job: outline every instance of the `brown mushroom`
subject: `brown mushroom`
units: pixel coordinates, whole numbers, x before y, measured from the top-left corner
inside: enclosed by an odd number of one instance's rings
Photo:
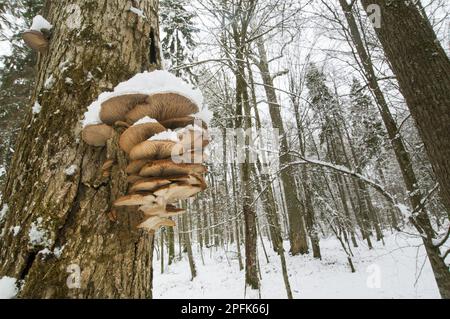
[[[113,136],[114,130],[109,126],[105,124],[96,124],[94,125],[89,125],[85,127],[82,131],[82,139],[88,144],[92,146],[104,146],[107,140]]]
[[[117,127],[121,127],[128,128],[131,126],[129,123],[122,121],[116,121],[114,125]]]
[[[130,189],[130,192],[151,191],[152,191],[160,187],[171,183],[171,181],[165,178],[155,177],[151,178],[145,178],[134,183]]]
[[[161,122],[162,125],[168,129],[170,129],[174,130],[179,128],[183,128],[189,125],[192,125],[201,123],[201,125],[203,129],[207,129],[208,128],[207,124],[203,121],[199,119],[197,119],[191,116],[187,116],[187,117],[174,118],[166,120]]]
[[[122,197],[118,199],[114,202],[114,206],[135,206],[148,205],[152,204],[157,203],[156,197],[152,195],[151,195],[132,194],[134,195],[127,195]]]
[[[164,160],[157,160],[147,164],[143,167],[139,173],[140,176],[147,177],[164,177],[168,176],[181,175],[200,174],[204,173],[208,170],[204,165],[198,164],[185,164],[187,163],[178,164],[168,159]]]
[[[138,174],[139,172],[142,168],[144,166],[150,161],[148,160],[134,160],[136,161],[131,161],[126,168],[126,170],[125,170],[127,174]]]
[[[196,174],[192,174],[190,175],[172,176],[166,177],[164,177],[172,182],[179,182],[186,183],[192,185],[199,186],[203,189],[206,189],[206,184],[202,175]]]
[[[128,123],[133,123],[146,116],[154,118],[159,121],[163,121],[174,118],[184,117],[199,111],[198,106],[194,104],[191,100],[181,95],[174,93],[159,93],[150,96],[146,99],[146,103],[137,105],[125,115]]]
[[[186,212],[184,211],[186,210],[178,208],[172,205],[166,205],[164,208],[164,205],[155,205],[153,206],[142,206],[138,209],[143,212],[145,216],[151,216],[168,217],[177,216],[182,214]]]
[[[191,185],[188,183],[181,182],[177,182],[171,184],[160,187],[160,188],[152,193],[159,198],[163,198],[165,203],[169,204],[177,201],[189,198],[193,196],[202,191],[201,187],[197,185]]]
[[[32,49],[41,53],[45,53],[48,49],[49,43],[47,39],[42,32],[35,30],[28,30],[28,31],[23,32],[22,37],[25,43]]]
[[[138,175],[129,175],[127,178],[127,182],[132,184],[140,180],[144,180],[142,179],[146,178]]]
[[[122,150],[123,150],[127,153],[129,153],[133,147],[142,142],[145,141],[154,135],[165,131],[165,127],[155,121],[150,123],[145,123],[132,126],[126,130],[121,135],[119,140],[119,144]]]
[[[169,219],[156,216],[152,216],[152,217],[147,218],[144,222],[138,225],[137,227],[141,229],[144,229],[150,232],[156,231],[160,228],[164,226],[169,227],[173,227],[177,224],[175,222]]]
[[[180,147],[175,148],[176,143],[171,141],[154,141],[148,140],[134,146],[129,153],[131,160],[140,160],[144,159],[148,160],[159,159],[164,159],[169,158],[173,155],[178,155],[181,151]]]
[[[107,124],[112,125],[118,121],[124,121],[127,113],[134,107],[140,103],[143,103],[146,99],[148,95],[138,94],[126,94],[111,98],[102,103],[100,113],[100,118],[103,122]]]

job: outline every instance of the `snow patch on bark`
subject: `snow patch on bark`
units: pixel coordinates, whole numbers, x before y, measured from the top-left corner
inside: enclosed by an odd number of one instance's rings
[[[45,19],[45,18],[40,15],[38,15],[33,18],[32,24],[30,28],[30,30],[39,31],[40,33],[43,29],[50,30],[54,27]]]
[[[13,298],[17,295],[18,291],[17,283],[17,279],[11,277],[5,276],[0,279],[0,299],[11,299]]]
[[[68,176],[72,176],[77,172],[78,166],[76,165],[72,165],[70,166],[64,170],[64,174]]]
[[[40,113],[42,108],[42,106],[38,103],[40,102],[36,101],[33,106],[32,109],[32,113],[35,115]]]
[[[42,217],[39,217],[36,222],[31,222],[31,227],[29,231],[29,243],[34,246],[50,246],[51,244],[48,233],[46,229],[44,229],[42,224],[43,220]]]
[[[52,88],[56,80],[54,78],[52,74],[45,82],[44,85],[44,89],[48,90]]]
[[[20,226],[14,226],[16,227],[11,227],[10,230],[13,234],[14,237],[17,236],[18,233],[20,232],[21,228]]]
[[[130,11],[133,13],[143,18],[147,18],[146,17],[143,11],[140,9],[133,7],[132,8],[131,6]]]
[[[0,222],[3,221],[4,217],[5,217],[9,210],[9,208],[7,204],[4,204],[2,207],[1,211],[0,209]]]
[[[46,256],[53,255],[57,258],[60,258],[61,255],[65,247],[65,246],[62,247],[55,247],[53,250],[53,251],[48,248],[45,248],[39,251],[38,254],[39,255],[41,255],[43,259]]]

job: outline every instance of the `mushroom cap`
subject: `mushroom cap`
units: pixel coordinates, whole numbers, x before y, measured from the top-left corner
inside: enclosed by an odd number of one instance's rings
[[[162,125],[168,129],[170,129],[174,130],[179,128],[183,128],[189,125],[200,124],[201,122],[201,127],[204,129],[208,129],[208,127],[206,123],[200,119],[196,119],[195,117],[189,116],[185,116],[187,117],[174,118],[166,120],[161,122]]]
[[[203,190],[207,188],[206,183],[202,175],[196,174],[192,174],[190,175],[174,176],[170,177],[166,177],[166,179],[170,180],[172,182],[180,182],[185,183],[196,186],[200,186]]]
[[[152,191],[159,188],[160,187],[172,183],[169,179],[157,177],[152,177],[154,178],[145,178],[134,183],[130,189],[130,193],[131,192]]]
[[[143,178],[135,182],[130,189],[130,192],[149,192],[154,191],[166,185],[176,182],[180,182],[185,183],[190,185],[201,186],[202,190],[206,189],[206,184],[203,177],[200,175],[192,174],[194,175],[169,176],[167,177],[159,177]]]
[[[139,173],[140,176],[147,177],[155,177],[157,176],[162,177],[178,175],[182,175],[201,174],[207,172],[206,166],[199,164],[192,164],[182,163],[180,164],[172,162],[169,158],[165,160],[157,160],[147,164],[143,167]]]
[[[96,124],[94,125],[89,125],[85,127],[82,131],[82,138],[88,145],[95,146],[104,146],[107,140],[112,137],[114,132],[113,128],[105,124]]]
[[[25,43],[32,49],[41,53],[45,53],[47,51],[49,43],[48,41],[42,32],[35,30],[28,30],[28,31],[23,32],[22,37]]]
[[[177,224],[175,222],[169,219],[156,216],[153,216],[148,218],[143,222],[137,226],[138,228],[148,230],[146,231],[152,232],[156,231],[160,228],[164,226],[169,227],[173,227]]]
[[[131,161],[126,168],[126,173],[129,174],[133,175],[134,174],[138,174],[141,169],[150,161],[148,160],[134,160],[136,161]]]
[[[148,95],[138,94],[126,94],[114,97],[113,97],[105,101],[101,104],[100,117],[101,121],[107,124],[112,125],[118,121],[124,121],[127,113],[134,107],[139,103],[143,103],[146,99]]]
[[[153,206],[142,206],[138,209],[141,211],[147,216],[151,216],[168,217],[177,216],[182,214],[186,212],[184,211],[186,210],[178,208],[172,205],[157,205]]]
[[[162,125],[156,122],[152,122],[150,123],[145,123],[132,126],[125,130],[121,135],[119,141],[119,147],[127,153],[130,153],[131,149],[138,144],[148,139],[154,135],[162,132],[166,130]]]
[[[189,198],[193,196],[202,191],[202,188],[198,185],[192,185],[188,183],[180,182],[176,182],[161,187],[157,190],[152,193],[159,198],[164,198],[164,202],[169,204],[177,201]]]
[[[114,206],[133,206],[150,205],[156,203],[156,197],[152,195],[151,195],[132,194],[134,195],[127,195],[122,197],[118,199],[114,202]]]
[[[179,94],[173,93],[158,93],[150,96],[146,99],[146,103],[137,105],[125,115],[128,123],[133,123],[146,116],[153,118],[159,121],[163,121],[174,118],[184,117],[199,111],[199,107],[187,98]]]
[[[114,124],[114,126],[128,128],[131,126],[129,123],[122,121],[116,121]]]
[[[131,160],[140,160],[144,159],[148,160],[159,159],[163,159],[170,158],[174,154],[178,155],[182,151],[180,147],[175,148],[176,143],[172,141],[154,141],[148,140],[134,146],[129,153]]]
[[[140,180],[143,180],[144,178],[144,177],[137,175],[129,175],[126,180],[127,180],[127,182],[132,184]]]

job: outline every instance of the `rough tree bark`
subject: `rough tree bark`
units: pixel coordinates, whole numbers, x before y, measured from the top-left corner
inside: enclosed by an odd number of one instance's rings
[[[420,12],[416,6],[405,1],[361,0],[365,9],[372,4],[378,5],[381,9],[381,28],[375,28],[376,32],[398,81],[400,89],[404,96],[412,116],[416,123],[435,174],[440,186],[441,196],[449,217],[450,215],[450,141],[449,137],[450,127],[450,61],[430,25]]]
[[[132,1],[106,0],[62,0],[47,2],[44,15],[54,26],[48,52],[39,59],[36,89],[32,101],[41,103],[42,111],[38,114],[29,114],[24,128],[19,138],[4,192],[4,204],[8,204],[9,210],[2,227],[7,230],[16,225],[21,227],[17,235],[6,231],[0,242],[0,276],[7,275],[24,281],[19,297],[26,298],[151,298],[153,236],[135,228],[142,216],[135,212],[117,211],[117,218],[110,214],[112,201],[126,192],[127,186],[123,169],[126,164],[125,156],[117,147],[117,136],[103,148],[96,148],[85,145],[80,138],[81,126],[80,122],[87,107],[101,92],[110,90],[119,83],[144,70],[154,69],[159,66],[158,4],[156,0],[140,1],[139,6],[148,18],[144,19],[129,11]],[[66,283],[70,264],[80,268],[80,288],[69,289]],[[101,177],[100,168],[107,157],[116,161],[109,178]],[[62,253],[42,253],[45,248],[53,252],[61,249]],[[37,233],[42,236],[38,240],[32,235]]]
[[[380,5],[382,16],[382,27],[375,29],[399,82],[401,90],[418,127],[436,176],[441,188],[441,197],[449,215],[450,213],[450,143],[448,137],[450,130],[450,62],[446,54],[440,45],[430,25],[414,5],[407,5],[401,1],[394,2],[388,5],[382,1],[369,1],[361,0],[366,9],[369,3]],[[369,85],[376,99],[404,179],[406,188],[411,195],[410,199],[413,209],[418,209],[421,205],[422,194],[417,191],[417,179],[412,167],[411,158],[402,140],[398,135],[397,125],[393,119],[383,94],[378,84],[371,59],[365,47],[350,6],[346,0],[339,0],[346,17],[351,35]],[[442,298],[450,298],[450,272],[441,256],[439,248],[433,245],[434,234],[427,211],[422,208],[418,213],[413,223],[417,229],[423,236],[423,240]]]

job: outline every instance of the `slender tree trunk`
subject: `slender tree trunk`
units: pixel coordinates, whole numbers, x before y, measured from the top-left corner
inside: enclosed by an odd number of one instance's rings
[[[174,231],[172,227],[170,227],[167,229],[167,233],[168,251],[168,265],[170,265],[173,263],[175,256],[175,242]]]
[[[236,185],[235,182],[237,179],[234,167],[236,166],[233,163],[231,166],[233,192],[234,201],[234,226],[236,242],[237,252],[239,264],[239,268],[241,271],[245,268],[244,267],[242,259],[241,246],[241,237],[239,227],[239,220],[240,220],[237,201],[238,200],[237,195]]]
[[[197,272],[195,263],[192,250],[192,247],[190,235],[190,227],[188,227],[188,217],[185,213],[181,216],[183,225],[184,232],[183,236],[185,245],[185,248],[187,252],[190,270],[191,272],[191,280],[192,280],[197,276]]]
[[[165,273],[164,272],[164,229],[161,229],[160,234],[161,245],[160,243],[161,250],[160,255],[161,253],[161,265],[160,263],[161,269],[161,274]]]
[[[281,136],[280,143],[280,162],[281,166],[289,166],[281,172],[281,179],[286,200],[287,211],[289,220],[289,230],[291,247],[290,251],[292,255],[304,254],[308,253],[308,246],[304,222],[304,212],[302,209],[302,205],[298,205],[299,200],[297,196],[297,190],[295,180],[295,172],[291,169],[289,165],[292,161],[289,153],[289,148],[287,136],[281,114],[281,107],[278,102],[273,83],[273,79],[270,73],[267,57],[263,41],[259,40],[257,44],[258,45],[259,61],[258,66],[260,70],[269,106],[269,111],[273,126],[278,129]]]
[[[117,221],[109,220],[107,213],[111,211],[112,202],[127,191],[126,175],[123,169],[126,164],[124,153],[117,147],[117,135],[105,148],[96,148],[85,145],[80,138],[80,122],[87,107],[101,92],[110,90],[120,82],[126,80],[138,72],[157,67],[159,63],[157,3],[153,1],[141,1],[140,6],[146,16],[147,21],[129,11],[130,2],[104,0],[90,1],[75,0],[47,1],[47,18],[54,26],[48,52],[40,58],[35,90],[31,104],[39,102],[43,111],[34,115],[29,112],[26,127],[20,135],[4,192],[4,201],[10,208],[3,227],[21,225],[21,231],[15,236],[8,232],[0,242],[0,276],[7,275],[25,281],[19,296],[25,298],[151,298],[153,236],[135,228],[141,218],[137,212],[117,211]],[[66,283],[69,268],[80,270],[81,288],[70,289]],[[115,159],[117,165],[113,168],[109,178],[101,178],[100,167],[107,158]],[[33,227],[42,234],[40,242],[31,241],[28,235]],[[62,253],[44,256],[38,252],[45,248],[54,251],[62,248]],[[77,168],[75,174],[68,176],[64,171],[74,164]],[[69,18],[80,23],[80,27],[75,29],[77,23],[68,23]],[[51,77],[54,86],[45,85]],[[69,5],[81,9],[68,11]]]

